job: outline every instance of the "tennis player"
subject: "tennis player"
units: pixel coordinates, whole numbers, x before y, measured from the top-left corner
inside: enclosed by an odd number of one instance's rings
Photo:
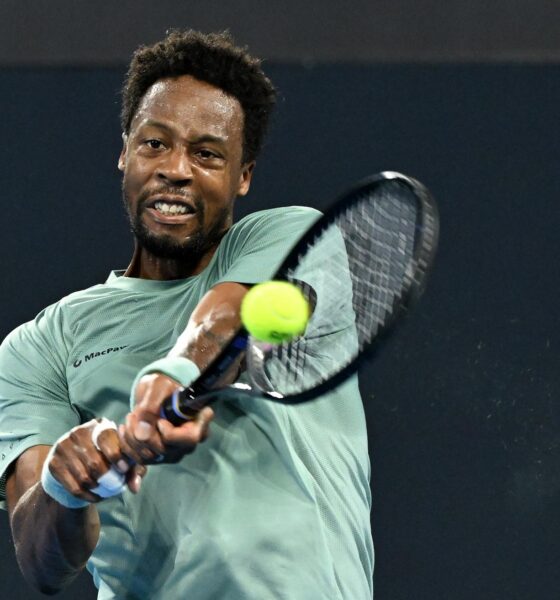
[[[0,495],[9,512],[18,563],[29,584],[48,594],[62,589],[87,565],[102,599],[369,600],[372,596],[373,553],[370,529],[369,465],[364,415],[355,378],[323,398],[306,406],[286,407],[252,399],[217,404],[215,411],[204,409],[196,419],[176,428],[158,417],[160,404],[171,391],[194,380],[239,323],[239,304],[249,286],[269,278],[299,235],[318,217],[316,211],[299,206],[257,212],[233,224],[233,200],[247,194],[276,93],[257,61],[225,34],[172,32],[160,43],[136,51],[124,83],[122,107],[123,148],[117,165],[123,174],[123,196],[135,240],[135,250],[127,270],[112,272],[105,283],[68,295],[10,334],[0,348]],[[337,348],[326,349],[336,358]]]

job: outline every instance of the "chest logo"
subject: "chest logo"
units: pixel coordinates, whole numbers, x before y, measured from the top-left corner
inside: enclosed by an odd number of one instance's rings
[[[97,351],[86,354],[83,358],[79,358],[73,362],[73,367],[76,368],[80,367],[84,363],[88,362],[96,358],[120,351],[128,346],[124,345],[125,346],[110,347],[101,351]]]

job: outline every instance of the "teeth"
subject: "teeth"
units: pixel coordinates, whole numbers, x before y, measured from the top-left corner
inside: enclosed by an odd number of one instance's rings
[[[181,204],[171,204],[161,201],[163,202],[156,202],[154,206],[157,210],[163,214],[168,214],[172,215],[179,214],[186,214],[188,211],[187,207]]]

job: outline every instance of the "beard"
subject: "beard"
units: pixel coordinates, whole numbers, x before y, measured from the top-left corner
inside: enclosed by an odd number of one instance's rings
[[[205,205],[201,200],[188,195],[189,201],[194,202],[197,225],[196,230],[183,240],[178,239],[166,234],[156,234],[150,230],[142,220],[142,214],[149,201],[149,197],[158,194],[167,194],[188,197],[180,190],[163,187],[144,193],[139,196],[135,212],[130,211],[131,206],[123,181],[122,192],[123,201],[132,232],[138,245],[157,258],[180,261],[186,265],[196,266],[209,251],[217,246],[229,227],[230,209],[226,206],[218,213],[217,217],[207,231],[204,230]]]

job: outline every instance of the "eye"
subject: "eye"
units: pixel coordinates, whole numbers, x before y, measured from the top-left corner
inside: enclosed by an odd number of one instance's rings
[[[220,158],[216,153],[210,150],[206,149],[201,149],[197,151],[197,155],[204,160],[206,160]]]
[[[149,139],[142,142],[146,145],[151,149],[156,150],[163,148],[163,144],[160,140],[154,139]]]

